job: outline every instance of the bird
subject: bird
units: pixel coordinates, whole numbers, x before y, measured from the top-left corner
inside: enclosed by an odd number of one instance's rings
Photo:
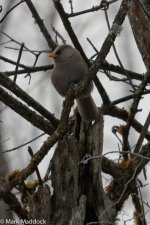
[[[61,96],[66,97],[68,91],[71,86],[77,84],[84,78],[88,75],[88,67],[84,60],[79,51],[71,46],[71,45],[66,44],[64,45],[58,45],[55,49],[54,51],[50,52],[48,56],[53,59],[54,63],[53,71],[52,72],[51,79],[52,83],[56,90]],[[93,81],[90,81],[86,88],[78,95],[76,99],[77,105],[78,110],[81,117],[85,122],[90,122],[97,119],[98,115],[98,109],[91,95],[91,93],[93,89]]]

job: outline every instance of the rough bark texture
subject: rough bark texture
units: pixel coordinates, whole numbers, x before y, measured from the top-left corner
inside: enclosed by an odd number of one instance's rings
[[[93,156],[97,156],[102,154],[103,142],[103,117],[101,112],[100,120],[94,124],[87,124],[76,122],[71,134],[66,135],[62,140],[60,140],[56,149],[54,156],[52,160],[52,185],[54,189],[52,200],[51,224],[63,225],[66,224],[84,224],[93,221],[98,221],[102,213],[108,205],[108,201],[105,196],[102,183],[101,172],[101,159],[99,158],[94,160],[86,161],[86,157]],[[115,211],[110,215],[112,220],[112,215]],[[102,218],[106,217],[105,213]],[[108,214],[107,216],[107,222],[108,220]]]
[[[50,211],[51,213],[50,204],[50,189],[48,185],[44,185],[46,186],[39,187],[37,191],[30,197],[29,202],[29,207],[30,209],[29,214],[29,218],[43,221],[42,220],[46,221],[46,224],[50,224]]]
[[[137,45],[142,57],[144,62],[147,69],[148,70],[150,70],[150,50],[149,52],[150,46],[150,1],[148,0],[133,0],[128,15],[129,19],[132,29]]]

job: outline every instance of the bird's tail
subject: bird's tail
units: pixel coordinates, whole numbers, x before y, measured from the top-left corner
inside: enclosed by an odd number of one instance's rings
[[[80,98],[76,99],[79,112],[83,120],[89,122],[97,119],[98,117],[98,109],[91,95],[83,98]]]

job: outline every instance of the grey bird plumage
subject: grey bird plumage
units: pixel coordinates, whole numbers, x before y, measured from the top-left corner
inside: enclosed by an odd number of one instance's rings
[[[49,54],[49,58],[50,57],[54,59],[54,67],[52,73],[51,79],[54,86],[57,91],[61,96],[65,97],[71,85],[79,83],[83,78],[87,76],[88,68],[79,51],[71,46],[69,45],[59,45],[53,52]],[[93,99],[91,95],[91,93],[93,89],[93,82],[91,81],[85,90],[81,92],[81,93],[76,100],[77,102],[78,109],[81,116],[84,121],[92,121],[96,119],[98,114],[98,110]]]

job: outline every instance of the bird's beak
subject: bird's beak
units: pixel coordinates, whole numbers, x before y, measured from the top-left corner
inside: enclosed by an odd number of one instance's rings
[[[57,54],[54,52],[52,52],[47,56],[54,59],[57,57]]]

